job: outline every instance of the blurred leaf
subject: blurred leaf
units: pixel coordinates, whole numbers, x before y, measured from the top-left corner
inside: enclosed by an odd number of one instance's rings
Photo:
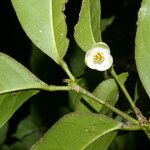
[[[40,80],[30,72],[23,66],[17,62],[13,59],[6,55],[2,53],[0,53],[0,97],[0,114],[4,114],[2,115],[0,115],[0,127],[2,127],[14,113],[22,104],[32,96],[38,93],[38,90],[35,89],[41,89],[45,86],[47,86],[45,83]]]
[[[28,149],[27,149],[26,145],[22,142],[17,142],[13,144],[12,144],[9,149],[10,150],[30,150]]]
[[[21,140],[25,137],[32,134],[33,133],[39,133],[39,137],[38,135],[39,138],[42,134],[42,131],[41,130],[38,126],[38,125],[34,123],[31,117],[32,116],[28,116],[28,117],[22,120],[18,126],[16,131],[13,135],[13,137],[14,137]]]
[[[28,150],[37,140],[39,140],[42,135],[43,135],[42,130],[33,120],[31,116],[28,116],[28,117],[22,120],[18,126],[16,131],[12,136],[18,139],[19,139],[19,141],[12,145],[11,148],[12,149],[17,150],[15,149],[21,150],[19,149],[23,150],[22,149]],[[22,142],[19,142],[20,141]]]
[[[8,126],[7,122],[5,125],[4,124],[2,128],[0,128],[0,145],[3,144],[3,143],[5,140],[7,136]]]
[[[75,77],[79,77],[79,76],[83,75],[86,67],[84,60],[85,55],[85,51],[84,53],[77,45],[74,45],[74,47],[72,47],[71,53],[71,57],[69,57],[69,60],[70,68],[72,72]]]
[[[100,12],[101,14],[100,5],[100,1],[98,0],[88,0],[84,1],[84,0],[82,2],[81,12],[80,10],[79,19],[77,25],[75,27],[75,31],[74,36],[77,43],[81,48],[82,50],[86,51],[90,49],[96,43],[100,41],[101,41],[100,23]]]
[[[109,150],[136,150],[136,141],[135,140],[136,138],[133,133],[126,133],[128,134],[124,134],[116,136],[116,137],[112,144],[111,145]]]
[[[37,47],[32,43],[32,50],[30,58],[30,66],[33,73],[43,81],[44,81],[49,84],[54,84],[54,85],[58,84],[57,85],[61,83],[62,82],[62,78],[65,78],[66,76],[66,75],[62,69],[61,66],[58,65],[44,53]]]
[[[68,46],[68,39],[66,37],[67,29],[65,21],[65,17],[63,13],[66,1],[67,0],[53,0],[55,1],[49,0],[27,0],[12,0],[12,3],[16,12],[18,18],[22,26],[26,33],[35,45],[50,57],[57,63],[59,64],[63,58],[67,50]]]
[[[85,149],[87,146],[100,137],[110,132],[118,129],[121,127],[121,123],[120,123],[105,116],[91,113],[86,114],[78,113],[73,113],[69,115],[67,115],[61,119],[46,133],[44,137],[39,140],[32,148],[32,150],[44,150],[48,149],[51,150],[55,149],[60,150],[64,149],[66,150],[70,150],[70,148],[73,150]]]
[[[40,139],[41,135],[40,133],[36,132],[35,132],[31,134],[27,136],[26,136],[20,141],[15,142],[15,143],[10,146],[10,150],[29,150],[34,143],[38,140]]]
[[[30,65],[33,72],[33,73],[38,74],[42,73],[43,75],[43,70],[44,72],[43,68],[45,69],[45,62],[48,62],[43,60],[47,60],[46,59],[45,55],[46,56],[43,52],[42,53],[38,47],[36,47],[32,42],[32,50],[30,60]],[[43,64],[43,66],[44,67],[39,67],[42,66]],[[45,76],[45,73],[44,74]]]
[[[5,145],[2,145],[0,146],[0,150],[10,150],[9,146],[4,144]],[[22,150],[22,149],[21,148],[21,150]]]
[[[101,29],[101,32],[105,31],[108,26],[111,25],[115,18],[113,15],[112,17],[103,19],[101,19],[101,27],[100,25]]]
[[[138,86],[138,82],[136,82],[134,94],[134,101],[135,105],[136,103],[140,97]]]
[[[141,81],[146,91],[150,98],[150,67],[148,67],[150,63],[150,43],[149,45],[150,37],[150,5],[150,1],[148,0],[143,0],[142,3],[141,7],[138,14],[138,21],[137,25],[138,25],[137,29],[136,38],[136,46],[135,55],[137,68]]]

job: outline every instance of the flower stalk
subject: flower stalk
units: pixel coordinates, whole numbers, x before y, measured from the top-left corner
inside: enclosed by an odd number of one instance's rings
[[[141,111],[137,108],[134,102],[126,89],[127,88],[123,85],[125,84],[122,84],[119,80],[117,75],[113,67],[112,66],[110,73],[111,71],[111,74],[114,78],[122,90],[128,101],[136,116],[140,123],[147,122],[146,118],[142,115]]]
[[[72,82],[75,82],[75,78],[69,69],[68,66],[65,61],[62,61],[60,64],[62,68],[66,73]]]

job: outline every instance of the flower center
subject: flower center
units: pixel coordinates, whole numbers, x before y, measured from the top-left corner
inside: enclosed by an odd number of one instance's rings
[[[98,52],[94,55],[93,60],[95,64],[97,64],[102,63],[104,60],[104,56],[103,52]]]

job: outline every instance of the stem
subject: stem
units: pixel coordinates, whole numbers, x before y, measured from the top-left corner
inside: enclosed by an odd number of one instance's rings
[[[72,87],[70,86],[59,86],[51,85],[47,85],[49,86],[44,86],[38,89],[48,91],[51,91],[49,92],[54,91],[68,91],[72,90]]]
[[[131,97],[126,89],[127,88],[123,85],[125,84],[122,84],[119,80],[117,75],[113,67],[112,66],[111,73],[111,74],[114,78],[122,90],[127,99],[130,104],[130,106],[131,106],[133,110],[136,115],[136,117],[140,120],[142,119],[140,118],[138,117],[142,114],[141,113],[137,107],[135,105]]]
[[[79,92],[86,96],[87,96],[92,99],[104,106],[108,108],[117,114],[121,116],[125,119],[132,122],[133,123],[138,125],[138,121],[137,120],[132,118],[127,114],[121,111],[108,103],[104,101],[103,101],[96,97],[92,94],[86,90],[81,87],[79,87]]]
[[[75,78],[69,69],[68,66],[65,61],[62,61],[60,64],[63,69],[66,73],[70,79],[71,80],[74,82],[75,80]]]
[[[92,94],[86,90],[81,87],[77,85],[71,86],[62,86],[48,85],[49,86],[44,86],[38,89],[41,89],[39,90],[54,91],[69,91],[73,90],[77,92],[79,92],[86,96],[87,96],[92,99],[104,106],[108,108],[117,114],[121,116],[125,119],[132,122],[132,123],[137,124],[138,124],[138,121],[137,120],[132,118],[127,114],[121,111],[108,103],[104,101],[103,101],[96,97]]]
[[[73,90],[77,92],[79,92],[86,96],[87,96],[92,99],[101,104],[102,105],[106,106],[108,108],[117,114],[121,116],[127,120],[130,121],[135,124],[138,124],[138,121],[132,118],[128,115],[124,113],[108,103],[104,101],[103,101],[96,97],[92,94],[86,90],[79,86],[78,85],[74,86],[62,86],[48,85],[50,86],[45,86],[40,88],[41,90],[52,91],[68,91]]]
[[[135,131],[142,130],[144,128],[142,126],[138,125],[130,125],[130,126],[123,124],[122,128],[119,130],[131,131]]]

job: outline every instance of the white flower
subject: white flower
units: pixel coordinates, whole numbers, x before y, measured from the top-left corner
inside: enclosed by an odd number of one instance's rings
[[[94,69],[100,71],[104,71],[108,69],[112,66],[113,62],[113,59],[110,53],[110,49],[109,48],[105,43],[101,42],[99,43],[98,43],[92,48],[88,51],[87,52],[85,56],[85,62],[88,67],[92,69]]]

